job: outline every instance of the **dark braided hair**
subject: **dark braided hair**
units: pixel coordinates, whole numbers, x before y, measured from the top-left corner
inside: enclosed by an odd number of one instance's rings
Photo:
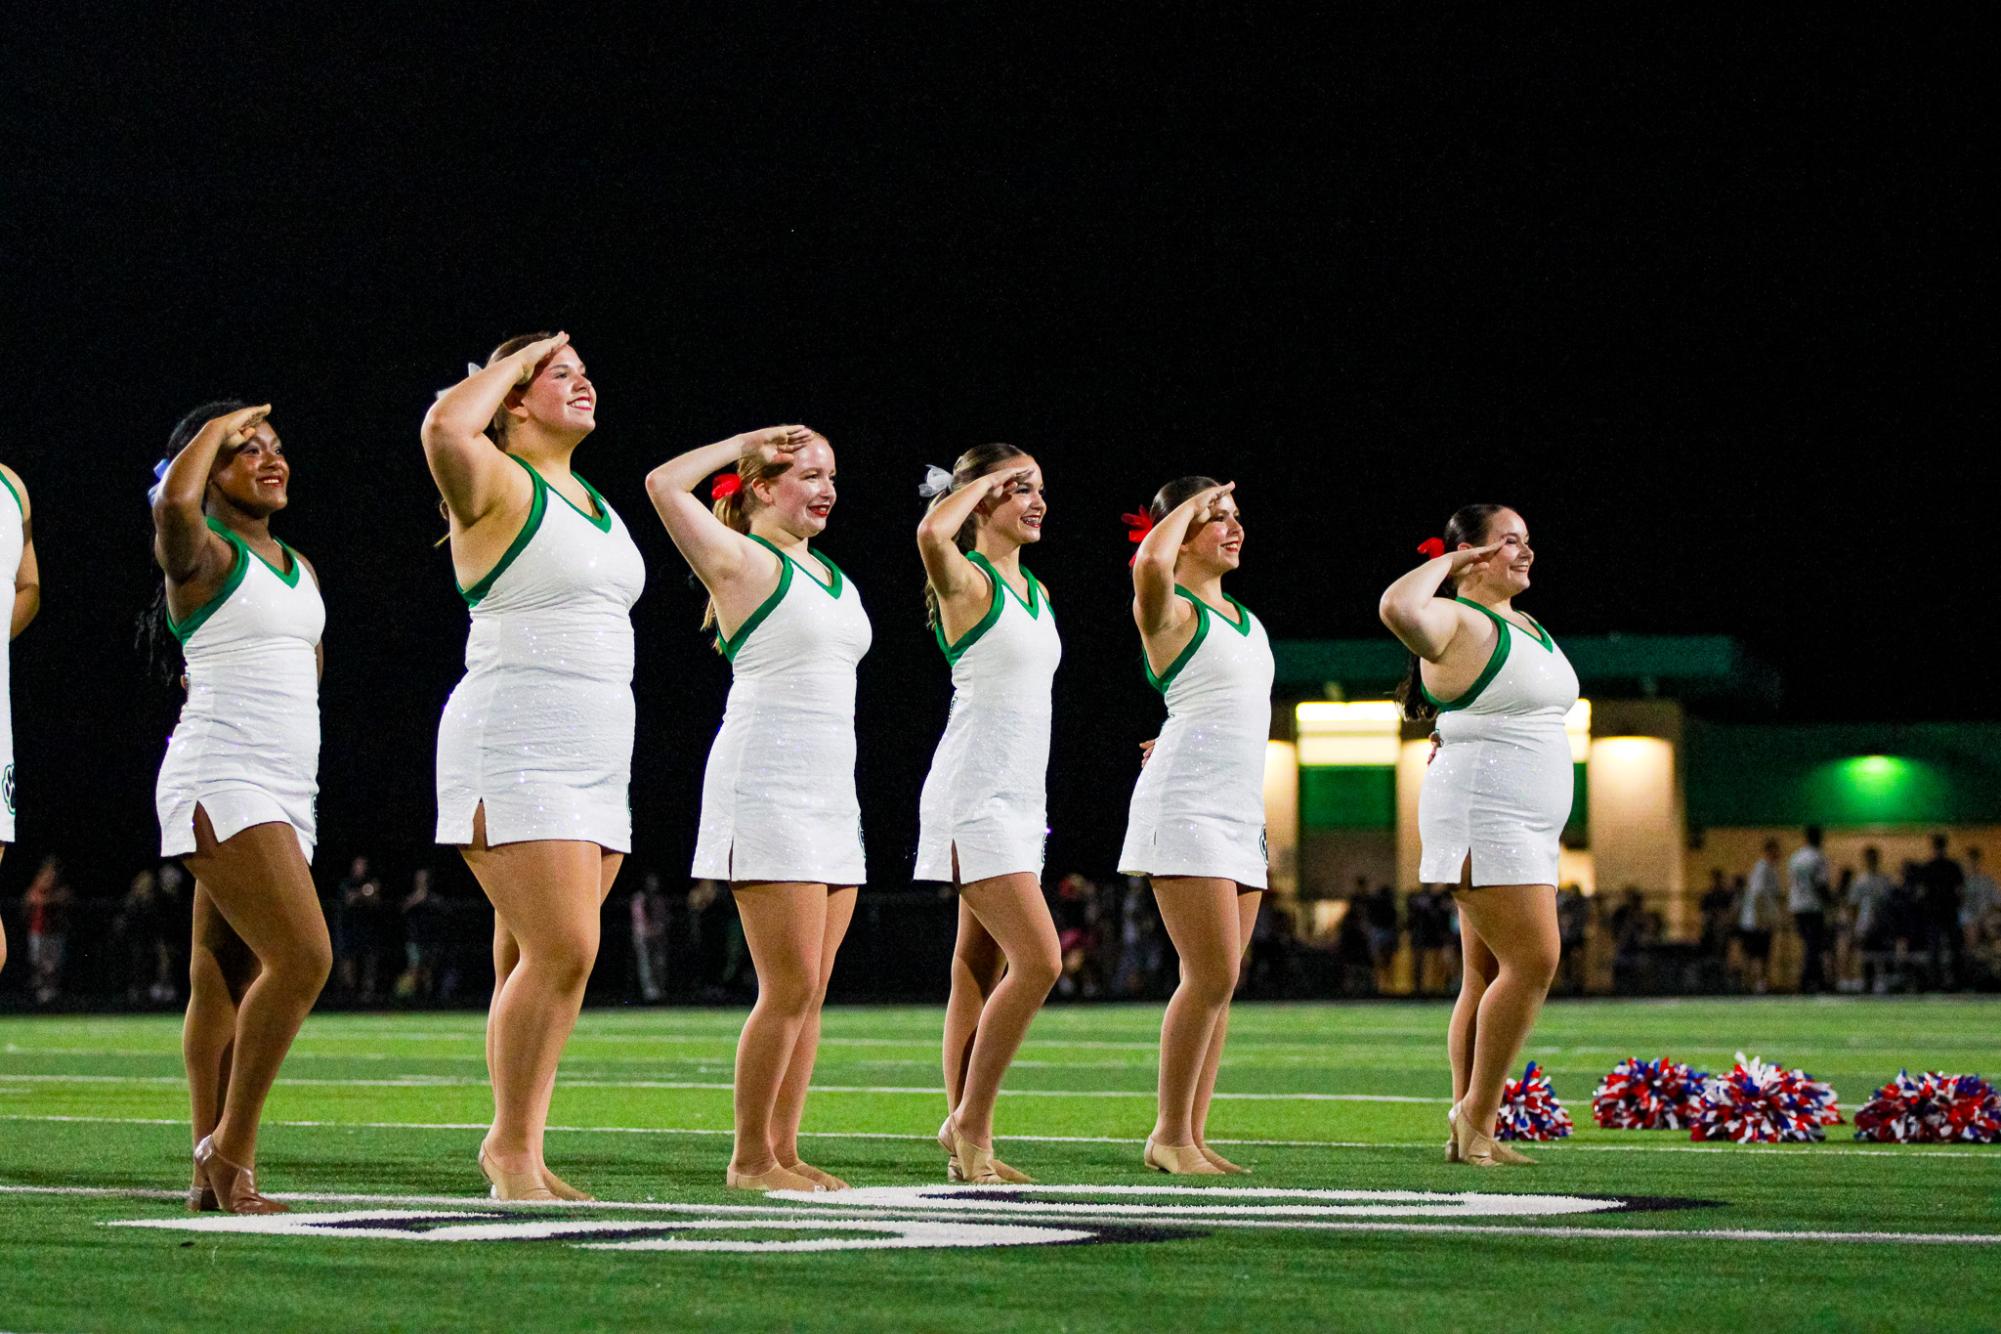
[[[179,678],[183,663],[182,647],[169,626],[165,578],[163,573],[147,605],[138,615],[135,628],[135,648],[145,665],[147,678],[171,685]],[[169,462],[179,454],[209,420],[252,405],[239,399],[225,399],[204,403],[188,411],[176,424],[170,433],[165,456]]]

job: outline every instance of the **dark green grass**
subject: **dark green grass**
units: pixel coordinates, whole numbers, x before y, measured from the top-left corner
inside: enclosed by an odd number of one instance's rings
[[[1741,1048],[1832,1081],[1849,1112],[1902,1065],[2001,1075],[2001,1005],[1982,1001],[1768,1001],[1555,1004],[1531,1044],[1580,1126],[1572,1141],[1538,1148],[1536,1169],[1479,1173],[1443,1164],[1442,1006],[1240,1006],[1220,1087],[1225,1094],[1396,1094],[1429,1103],[1220,1098],[1210,1131],[1236,1157],[1256,1167],[1252,1187],[1680,1197],[1714,1202],[1703,1210],[1554,1217],[1386,1220],[1535,1228],[1531,1234],[1198,1227],[1146,1244],[758,1255],[588,1251],[554,1242],[446,1243],[230,1235],[110,1228],[109,1220],[181,1217],[178,1203],[136,1193],[184,1186],[188,1151],[175,1022],[161,1018],[21,1019],[0,1022],[0,1186],[112,1188],[116,1197],[0,1193],[0,1328],[174,1328],[222,1322],[272,1328],[874,1327],[878,1329],[1484,1327],[1520,1320],[1555,1328],[1717,1325],[1986,1329],[2001,1321],[2001,1245],[1715,1239],[1706,1230],[2001,1234],[2001,1150],[1858,1147],[1840,1126],[1827,1145],[1763,1149],[1691,1146],[1684,1135],[1598,1132],[1587,1109],[1595,1081],[1621,1056],[1668,1054],[1715,1070]],[[259,1177],[271,1191],[477,1198],[483,1192],[472,1159],[488,1109],[478,1015],[316,1017],[302,1036],[270,1106]],[[588,1013],[566,1058],[549,1135],[551,1164],[608,1200],[770,1204],[719,1189],[728,1147],[730,1062],[740,1013],[655,1010]],[[1003,1151],[1046,1182],[1163,1185],[1138,1169],[1139,1141],[1150,1125],[1157,1007],[1053,1009],[1039,1021],[999,1109]],[[852,1009],[828,1014],[806,1154],[861,1187],[939,1182],[936,1010]]]

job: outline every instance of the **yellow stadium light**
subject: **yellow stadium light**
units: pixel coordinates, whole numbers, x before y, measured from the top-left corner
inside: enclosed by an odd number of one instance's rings
[[[1591,732],[1592,706],[1589,700],[1580,698],[1566,714],[1565,729],[1573,763],[1584,763],[1589,759]]]
[[[1394,766],[1397,759],[1401,726],[1400,707],[1393,701],[1310,701],[1297,704],[1295,712],[1299,764],[1307,766]]]

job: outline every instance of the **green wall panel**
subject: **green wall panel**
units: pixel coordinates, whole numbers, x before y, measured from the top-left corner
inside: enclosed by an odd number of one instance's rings
[[[1395,829],[1396,822],[1396,782],[1394,765],[1375,766],[1303,766],[1300,770],[1300,822],[1302,831],[1327,830]]]

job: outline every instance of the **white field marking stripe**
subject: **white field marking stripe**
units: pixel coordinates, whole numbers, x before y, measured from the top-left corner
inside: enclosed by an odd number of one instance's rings
[[[1896,1159],[1906,1163],[1939,1159],[1965,1159],[2001,1164],[2001,1149],[1949,1149],[1923,1145],[1867,1147],[1832,1144],[1783,1146],[1718,1144],[1539,1143],[1532,1146],[1539,1152],[1685,1153],[1723,1155],[1832,1155]],[[1212,1145],[1306,1149],[1386,1150],[1435,1149],[1435,1141],[1357,1141],[1255,1138],[1211,1138]],[[371,1121],[267,1120],[263,1124],[288,1128],[456,1131],[485,1131],[488,1123],[427,1123]],[[549,1125],[545,1130],[560,1133],[724,1137],[735,1133],[728,1128],[711,1128]],[[186,1119],[73,1115],[0,1114],[0,1122],[156,1125],[186,1126]],[[1127,1137],[1008,1134],[1001,1139],[1013,1143],[1138,1145],[1141,1141]],[[936,1142],[930,1133],[855,1131],[800,1132],[801,1138]]]
[[[1377,1094],[1222,1092],[1212,1094],[1212,1101],[1337,1102],[1412,1104],[1446,1106],[1452,1101],[1448,1098]],[[285,1085],[308,1087],[379,1087],[386,1088],[487,1087],[486,1078],[414,1075],[405,1077],[368,1079],[286,1078]],[[676,1090],[683,1091],[734,1091],[733,1082],[721,1081],[628,1080],[575,1078],[560,1080],[563,1088]],[[185,1076],[10,1074],[3,1077],[9,1082],[119,1084],[186,1084]],[[1157,1090],[1084,1090],[1002,1089],[1002,1097],[1155,1099]],[[943,1098],[943,1088],[915,1086],[856,1086],[815,1084],[811,1092],[825,1094],[914,1095]]]
[[[1598,1227],[1415,1223],[1390,1221],[1285,1219],[1203,1219],[1199,1225],[1295,1230],[1476,1234],[1500,1236],[1718,1241],[1815,1241],[1838,1244],[2001,1245],[2001,1233],[1921,1233],[1846,1231],[1794,1231],[1759,1229],[1661,1229],[1614,1225]],[[776,1210],[758,1206],[661,1204],[653,1202],[506,1202],[458,1197],[272,1193],[275,1199],[299,1201],[464,1208],[476,1203],[482,1208],[506,1210],[513,1206],[542,1209],[762,1214],[782,1213],[797,1219],[800,1210]],[[185,1191],[76,1187],[0,1186],[0,1195],[58,1195],[75,1197],[183,1200]],[[1131,1224],[1130,1216],[1099,1220],[1071,1217],[1051,1219],[1075,1226],[1099,1221],[1112,1226]]]

